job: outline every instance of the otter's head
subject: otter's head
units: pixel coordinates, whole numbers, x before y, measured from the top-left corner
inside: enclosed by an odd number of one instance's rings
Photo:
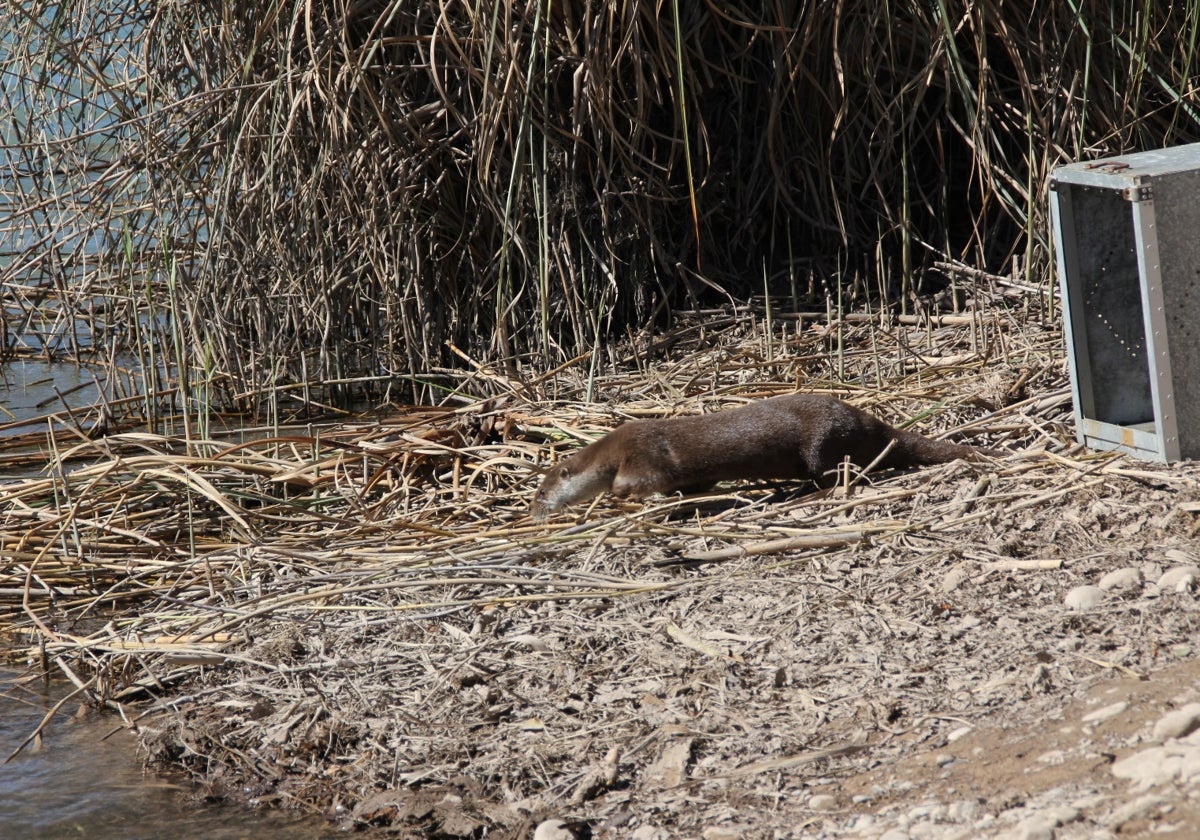
[[[534,497],[531,507],[531,513],[534,518],[540,520],[570,504],[592,498],[611,489],[612,475],[591,466],[582,466],[574,456],[549,469]]]
[[[531,515],[538,520],[543,520],[569,503],[572,483],[574,475],[569,463],[563,462],[551,468],[546,472],[542,482],[535,495],[531,507]]]

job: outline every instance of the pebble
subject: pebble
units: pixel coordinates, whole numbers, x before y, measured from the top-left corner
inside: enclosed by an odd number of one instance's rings
[[[1060,806],[1038,811],[1020,822],[1014,835],[1021,840],[1053,840],[1056,828],[1079,819],[1079,812],[1069,806]]]
[[[997,822],[997,819],[995,815],[990,813],[986,813],[974,823],[974,827],[980,831],[989,830],[995,826]]]
[[[866,814],[858,817],[851,826],[851,830],[861,834],[873,830],[876,826],[877,820],[874,815]]]
[[[633,831],[630,836],[632,840],[670,840],[670,835],[666,830],[653,826],[642,826]]]
[[[1105,598],[1105,591],[1098,586],[1085,585],[1074,588],[1068,592],[1064,599],[1064,603],[1069,609],[1077,611],[1085,611],[1093,609],[1099,605]]]
[[[736,829],[724,827],[709,827],[701,833],[702,840],[740,840],[745,834],[741,831]]]
[[[536,827],[533,836],[533,840],[577,840],[579,835],[560,819],[550,819],[542,822]]]
[[[969,734],[973,731],[974,728],[970,726],[962,726],[953,730],[947,734],[947,741],[952,743]]]
[[[1195,568],[1196,558],[1188,553],[1178,549],[1169,549],[1164,552],[1164,557],[1174,563],[1182,565],[1190,564]]]
[[[947,818],[954,822],[972,822],[980,816],[980,804],[977,800],[971,799],[963,799],[950,804],[947,808]]]
[[[1183,738],[1200,728],[1200,703],[1191,703],[1165,715],[1155,723],[1153,730],[1154,740],[1159,741],[1175,738]]]
[[[1108,804],[1108,797],[1091,791],[1071,801],[1071,806],[1082,812],[1094,810]]]
[[[1186,744],[1155,747],[1138,752],[1116,762],[1110,768],[1113,775],[1127,780],[1141,790],[1146,790],[1157,785],[1176,782],[1186,785],[1200,779],[1200,746]]]
[[[944,812],[944,808],[936,804],[923,804],[910,809],[907,814],[908,819],[914,822],[924,820],[935,820],[941,817]]]
[[[1098,723],[1103,722],[1119,715],[1126,711],[1128,704],[1126,701],[1119,701],[1091,712],[1081,718],[1083,723]]]
[[[1100,578],[1098,585],[1102,590],[1120,589],[1135,586],[1141,582],[1141,572],[1135,567],[1126,567],[1109,572]]]
[[[1167,804],[1167,800],[1161,796],[1153,794],[1146,794],[1113,810],[1106,821],[1111,828],[1118,829],[1126,823],[1149,814],[1153,810]]]
[[[809,800],[808,805],[811,810],[816,811],[829,811],[835,809],[837,805],[837,801],[834,796],[827,794],[815,794]]]
[[[969,578],[969,573],[964,569],[960,567],[956,567],[948,572],[944,577],[942,581],[941,588],[943,593],[949,593],[954,591],[965,581]]]
[[[1182,592],[1190,590],[1198,577],[1200,577],[1200,567],[1193,565],[1184,565],[1174,567],[1166,572],[1158,579],[1157,587],[1160,591],[1171,590]]]
[[[523,634],[510,637],[508,641],[514,645],[526,648],[533,651],[542,652],[546,652],[551,649],[549,644],[542,638],[536,635],[530,634]]]

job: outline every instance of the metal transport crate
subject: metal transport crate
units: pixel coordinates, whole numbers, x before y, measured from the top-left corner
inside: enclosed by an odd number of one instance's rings
[[[1050,205],[1070,367],[1078,441],[1094,449],[1117,449],[1146,460],[1167,461],[1200,457],[1200,232],[1200,143],[1057,167],[1050,178]]]

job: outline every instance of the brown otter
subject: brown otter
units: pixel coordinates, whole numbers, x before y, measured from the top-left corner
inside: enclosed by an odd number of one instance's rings
[[[566,506],[609,491],[619,497],[642,499],[656,492],[700,491],[719,481],[739,479],[808,479],[821,482],[847,458],[860,467],[869,465],[892,444],[877,466],[885,468],[902,468],[964,459],[977,460],[996,453],[954,443],[930,439],[911,431],[900,430],[862,410],[832,397],[813,394],[792,394],[757,401],[735,409],[703,415],[628,422],[550,469],[536,494],[530,511],[539,520]]]

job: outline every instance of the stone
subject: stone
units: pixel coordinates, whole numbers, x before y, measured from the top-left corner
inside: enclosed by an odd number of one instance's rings
[[[965,568],[957,567],[947,572],[942,581],[941,586],[942,592],[947,594],[952,592],[959,588],[963,583],[969,579],[969,574]]]
[[[1153,736],[1156,741],[1162,741],[1174,738],[1183,738],[1200,728],[1200,703],[1191,703],[1165,715],[1156,722],[1153,729]]]
[[[1128,802],[1114,809],[1106,821],[1111,828],[1118,829],[1126,823],[1147,815],[1168,802],[1164,797],[1154,794],[1147,794]]]
[[[1114,776],[1125,779],[1142,791],[1156,786],[1177,781],[1184,783],[1200,776],[1200,747],[1184,747],[1180,748],[1161,746],[1140,751],[1116,762],[1110,768]]]
[[[1066,759],[1066,753],[1060,749],[1053,749],[1037,756],[1036,761],[1040,764],[1051,766],[1056,766],[1065,763]]]
[[[701,834],[702,840],[741,840],[745,835],[741,830],[727,827],[708,827]]]
[[[947,806],[946,813],[947,818],[954,822],[972,822],[979,818],[981,810],[980,801],[973,799],[963,799],[952,803]]]
[[[941,805],[934,804],[922,804],[914,807],[908,811],[906,815],[910,821],[931,820],[935,820],[941,817],[944,811]]]
[[[666,830],[653,826],[640,826],[630,834],[631,840],[670,840],[670,835]]]
[[[837,801],[834,796],[827,794],[815,794],[809,800],[808,805],[811,810],[821,812],[833,810],[837,807]]]
[[[1181,550],[1172,548],[1165,551],[1164,556],[1166,559],[1178,565],[1187,565],[1196,566],[1196,558],[1192,555]]]
[[[1200,567],[1193,565],[1183,565],[1171,568],[1160,577],[1157,582],[1157,588],[1161,591],[1173,590],[1182,592],[1191,589],[1200,573]]]
[[[1141,573],[1137,568],[1127,567],[1109,572],[1101,577],[1098,584],[1100,588],[1105,590],[1122,589],[1138,585],[1142,579]]]
[[[1125,712],[1129,704],[1125,701],[1119,701],[1093,711],[1082,717],[1082,722],[1092,724],[1104,722]]]
[[[579,840],[580,835],[571,826],[559,819],[551,819],[541,822],[535,829],[532,840]]]
[[[849,828],[857,833],[862,834],[872,831],[876,828],[877,818],[873,815],[865,814],[858,817]]]
[[[1059,806],[1037,811],[1021,821],[1014,835],[1021,840],[1054,840],[1056,828],[1079,819],[1079,812],[1069,806]]]
[[[1086,611],[1096,608],[1104,599],[1106,594],[1104,590],[1097,586],[1083,585],[1074,588],[1068,592],[1064,599],[1064,603],[1069,609],[1077,611]]]

